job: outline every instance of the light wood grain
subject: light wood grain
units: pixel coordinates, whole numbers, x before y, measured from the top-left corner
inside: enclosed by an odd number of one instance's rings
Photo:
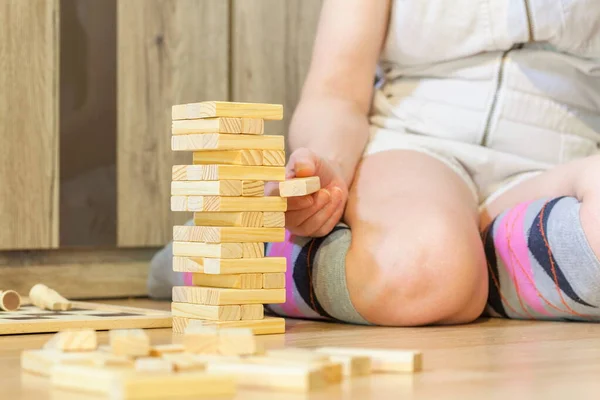
[[[194,224],[197,226],[232,227],[263,227],[263,212],[196,212],[194,215]]]
[[[190,215],[169,212],[170,165],[191,163],[191,155],[172,152],[170,147],[171,105],[196,101],[200,98],[226,100],[228,96],[228,36],[229,4],[221,0],[118,0],[118,234],[118,243],[121,247],[162,245],[169,242],[172,225],[186,222]]]
[[[246,289],[261,289],[263,285],[263,274],[250,273],[240,274],[220,275],[210,274],[194,273],[192,277],[192,284],[196,286],[223,288]]]
[[[264,306],[261,304],[244,304],[240,306],[241,310],[241,320],[259,320],[264,318]]]
[[[285,225],[285,213],[283,212],[264,212],[263,215],[263,226],[266,227],[284,227]]]
[[[264,120],[259,118],[240,118],[218,117],[216,118],[210,118],[190,120],[176,120],[172,122],[172,134],[187,134],[210,133],[229,133],[252,134],[264,134]]]
[[[187,303],[213,305],[227,305],[250,304],[275,304],[284,302],[286,293],[284,289],[240,289],[218,288],[194,287],[177,286],[173,288],[173,301]]]
[[[287,199],[275,196],[269,197],[231,197],[209,196],[172,196],[171,201],[171,211],[215,212],[235,212],[268,211],[287,211]]]
[[[238,180],[218,180],[216,181],[177,181],[171,183],[171,195],[205,195],[228,196],[242,196],[242,181]]]
[[[231,134],[207,133],[203,134],[175,135],[171,137],[171,148],[174,152],[189,151],[193,152],[215,150],[238,150],[251,149],[284,150],[284,139],[282,136],[270,135],[243,135]]]
[[[172,169],[172,181],[208,181],[231,180],[249,180],[272,181],[284,181],[286,172],[284,167],[254,166],[216,165],[175,165]]]
[[[259,166],[263,164],[263,151],[247,149],[245,150],[233,150],[211,151],[203,151],[193,152],[193,164],[197,165],[210,164],[240,165]]]
[[[317,175],[312,177],[290,179],[285,181],[279,182],[279,195],[282,197],[295,197],[302,196],[314,193],[320,189],[320,179]]]
[[[187,318],[198,319],[221,320],[233,321],[241,319],[241,307],[238,305],[209,305],[173,302],[171,308],[172,315]]]
[[[221,321],[201,320],[178,317],[173,317],[173,332],[178,334],[183,332],[189,327],[204,327],[227,328],[251,328],[254,335],[272,335],[284,333],[286,328],[286,320],[282,318],[268,317],[258,320],[226,321]]]
[[[265,166],[285,166],[285,152],[278,150],[263,150],[262,153],[263,160],[262,164]]]
[[[243,258],[257,258],[264,257],[264,243],[221,243],[217,244],[193,242],[173,242],[173,256],[196,257],[206,257],[230,259]]]
[[[228,274],[286,272],[287,260],[283,257],[247,258],[239,259],[203,258],[191,257],[187,258],[183,257],[174,257],[174,267],[175,271],[204,273],[211,274]]]
[[[270,289],[285,288],[286,281],[285,280],[285,273],[264,273],[263,276],[263,280],[262,287],[265,289]]]
[[[241,227],[220,227],[198,226],[174,226],[173,231],[173,240],[178,241],[217,243],[270,242],[283,242],[285,233],[285,228],[263,228]]]
[[[283,119],[283,107],[279,104],[264,104],[253,102],[248,103],[236,102],[207,101],[197,103],[179,104],[172,106],[172,120],[180,120],[219,117],[236,117],[259,118],[267,120],[279,120]]]
[[[0,217],[0,250],[15,249],[44,249],[57,247],[59,243],[59,97],[58,89],[59,69],[59,45],[58,34],[60,5],[58,0],[38,1],[34,2],[15,0],[7,0],[0,3]]]
[[[261,197],[265,195],[265,182],[257,180],[243,180],[242,183],[242,196],[249,197]]]

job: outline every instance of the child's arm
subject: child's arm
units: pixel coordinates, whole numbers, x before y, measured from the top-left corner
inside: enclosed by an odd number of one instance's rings
[[[377,64],[387,30],[390,0],[325,0],[321,15],[311,64],[299,104],[292,119],[289,132],[289,142],[292,152],[288,166],[291,175],[301,177],[316,175],[320,177],[322,189],[312,195],[288,199],[288,211],[286,215],[286,227],[294,234],[305,236],[322,236],[328,234],[342,217],[348,195],[348,190],[369,135],[368,117]]]

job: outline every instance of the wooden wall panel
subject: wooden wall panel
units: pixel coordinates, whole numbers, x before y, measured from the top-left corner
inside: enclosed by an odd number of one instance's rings
[[[60,149],[60,247],[116,246],[116,240],[116,100],[116,0],[61,0],[60,40]]]
[[[233,0],[232,23],[232,100],[239,101],[280,103],[284,105],[284,122],[270,122],[265,125],[265,131],[274,134],[281,134],[285,133],[298,100],[310,61],[322,0],[255,0],[251,1],[241,0]]]
[[[58,169],[59,146],[58,119],[58,63],[59,51],[58,34],[59,0],[1,0],[0,5],[0,249],[39,249],[56,247],[58,243]]]
[[[208,100],[227,100],[229,88],[229,2],[221,0],[118,0],[118,162],[117,166],[118,196],[118,243],[120,247],[161,245],[171,240],[173,223],[180,223],[190,215],[170,212],[170,190],[171,166],[175,163],[191,163],[191,154],[183,153],[175,156],[170,148],[170,108],[174,104]]]

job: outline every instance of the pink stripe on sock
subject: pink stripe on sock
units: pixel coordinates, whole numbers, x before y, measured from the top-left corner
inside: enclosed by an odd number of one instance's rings
[[[304,315],[299,311],[295,300],[294,292],[294,286],[295,288],[293,277],[294,265],[291,258],[293,246],[291,241],[292,237],[289,231],[286,229],[284,242],[272,243],[268,256],[279,257],[286,257],[287,267],[285,275],[286,277],[286,302],[278,305],[285,314],[291,317],[304,317]]]
[[[534,283],[533,272],[529,257],[529,251],[526,238],[526,231],[524,227],[524,220],[527,208],[532,202],[520,204],[508,212],[498,224],[498,228],[494,238],[495,246],[502,259],[505,269],[512,277],[513,281],[518,282],[520,295],[527,305],[537,312],[544,315],[551,315],[544,307],[540,299]],[[512,231],[508,231],[511,227],[515,227]]]
[[[185,272],[183,273],[184,285],[187,286],[192,286],[193,284],[192,277],[192,273],[190,272]]]

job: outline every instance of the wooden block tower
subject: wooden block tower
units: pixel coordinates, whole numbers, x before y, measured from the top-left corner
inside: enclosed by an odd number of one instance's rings
[[[194,226],[173,226],[173,270],[191,274],[191,286],[174,287],[172,309],[174,331],[183,332],[188,325],[252,328],[255,334],[283,333],[286,326],[282,318],[264,317],[263,304],[284,303],[286,298],[285,283],[286,258],[264,256],[264,242],[282,242],[285,236],[284,217],[288,200],[278,196],[265,196],[265,182],[280,182],[285,180],[284,136],[264,135],[264,120],[280,120],[284,117],[282,105],[220,102],[215,101],[178,105],[172,108],[172,151],[193,151],[193,165],[175,165],[172,170],[171,211],[194,212]]]

